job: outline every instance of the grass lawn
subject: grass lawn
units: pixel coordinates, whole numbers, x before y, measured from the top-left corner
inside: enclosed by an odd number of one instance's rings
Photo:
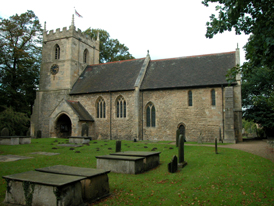
[[[173,174],[169,173],[167,169],[167,165],[171,160],[173,155],[177,155],[178,151],[175,145],[167,144],[170,142],[136,142],[122,140],[122,151],[150,151],[154,148],[161,152],[160,157],[160,166],[143,174],[134,175],[109,173],[109,182],[112,195],[96,203],[96,205],[203,205],[274,205],[274,163],[269,160],[263,158],[252,154],[237,150],[225,148],[218,148],[219,154],[215,154],[215,147],[209,147],[185,146],[185,159],[189,165]],[[70,151],[70,147],[61,147],[57,146],[58,142],[62,142],[66,143],[67,139],[54,139],[46,138],[44,139],[32,139],[32,143],[28,145],[20,145],[14,146],[0,145],[0,155],[5,155],[10,154],[17,155],[30,156],[35,158],[9,162],[0,162],[0,175],[3,176],[33,170],[37,168],[55,165],[63,165],[96,168],[96,155],[103,155],[115,152],[115,141],[91,141],[89,146],[86,145]],[[5,196],[6,184],[5,179],[0,179],[0,206],[3,201]],[[60,153],[59,155],[53,156],[49,156],[34,154],[29,154],[37,151]],[[80,150],[80,154],[75,152]]]

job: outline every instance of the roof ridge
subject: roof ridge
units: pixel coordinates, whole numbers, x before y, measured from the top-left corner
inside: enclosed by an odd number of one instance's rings
[[[185,56],[180,57],[168,58],[164,59],[150,60],[153,62],[158,61],[162,61],[176,59],[192,58],[206,56],[210,56],[224,54],[236,53],[236,51],[233,51],[229,52],[225,52],[217,53],[203,54],[199,55]]]
[[[109,64],[116,63],[120,63],[128,61],[132,61],[137,60],[145,59],[145,56],[144,58],[132,59],[123,60],[119,61],[121,60],[117,61],[104,63],[94,64],[89,65],[87,66],[101,65]]]

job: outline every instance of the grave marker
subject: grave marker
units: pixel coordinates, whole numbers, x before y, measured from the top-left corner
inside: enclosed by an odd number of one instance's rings
[[[176,155],[174,155],[171,162],[168,164],[168,171],[171,173],[175,173],[177,171],[178,167],[178,163]]]
[[[118,140],[116,142],[116,152],[121,152],[121,142],[122,141]]]
[[[187,165],[187,162],[185,162],[184,157],[184,138],[182,134],[179,136],[179,141],[178,156],[179,160],[178,167],[181,168],[182,168]]]

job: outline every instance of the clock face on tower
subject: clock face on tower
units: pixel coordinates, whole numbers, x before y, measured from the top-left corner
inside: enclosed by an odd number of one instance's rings
[[[56,75],[57,74],[59,70],[59,66],[56,64],[55,64],[51,66],[50,71],[52,75]]]

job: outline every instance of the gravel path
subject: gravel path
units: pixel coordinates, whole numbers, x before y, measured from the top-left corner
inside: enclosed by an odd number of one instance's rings
[[[242,150],[265,158],[271,160],[273,163],[274,161],[274,148],[273,148],[269,146],[271,145],[267,144],[266,140],[249,140],[247,141],[241,142],[236,144],[224,145],[220,145],[219,143],[218,147],[229,148]],[[196,146],[211,146],[213,147],[215,145],[197,145],[196,143]],[[191,144],[186,144],[186,146],[189,145]],[[195,145],[194,143],[193,146]]]

